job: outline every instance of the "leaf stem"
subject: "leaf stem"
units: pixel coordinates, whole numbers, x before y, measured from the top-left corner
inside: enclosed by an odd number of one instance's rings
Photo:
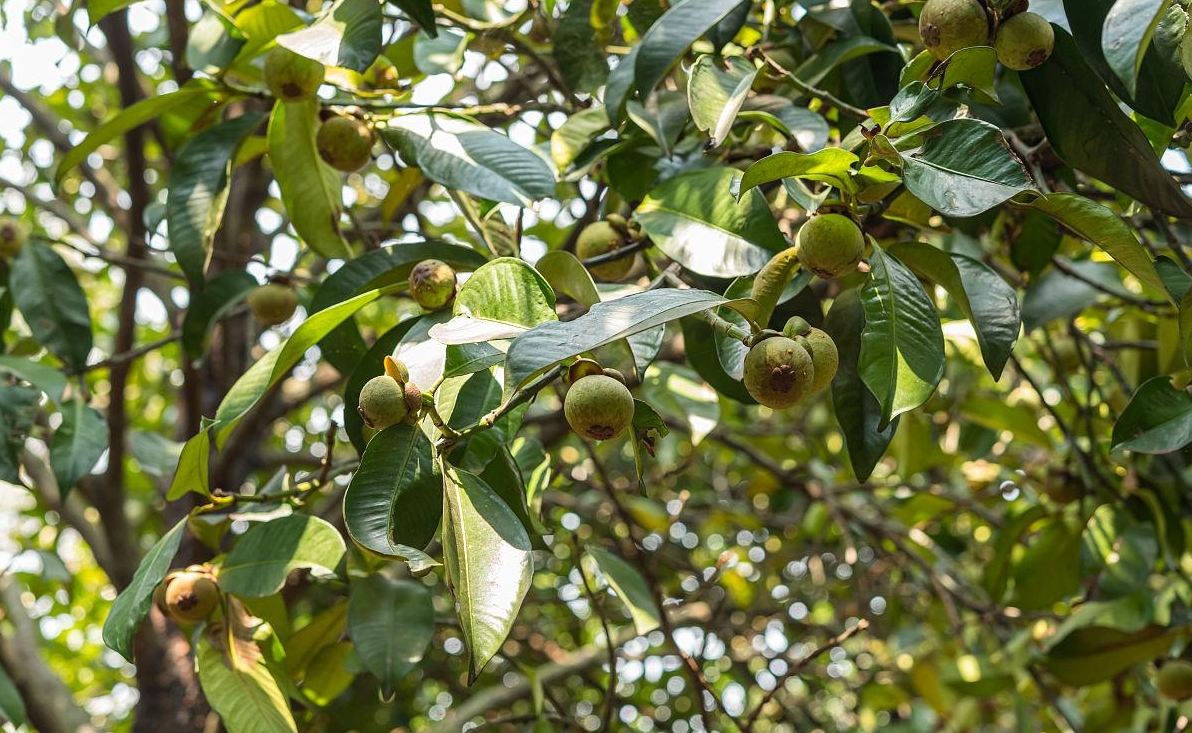
[[[530,401],[544,388],[563,374],[566,367],[562,364],[558,364],[520,390],[516,391],[507,401],[478,419],[476,423],[455,431],[453,435],[446,436],[435,444],[440,453],[445,453],[455,446],[461,440],[479,432],[492,428],[498,420],[519,406]]]

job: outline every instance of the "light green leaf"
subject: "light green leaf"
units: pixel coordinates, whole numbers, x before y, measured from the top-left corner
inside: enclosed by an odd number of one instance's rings
[[[758,191],[748,192],[740,204],[734,199],[731,189],[740,174],[731,168],[717,167],[682,174],[668,180],[651,191],[635,212],[634,218],[662,251],[688,269],[698,274],[726,278],[752,274],[761,269],[774,253],[784,249],[787,245],[763,196]]]
[[[397,147],[405,161],[420,168],[428,178],[449,188],[463,191],[481,198],[525,206],[536,200],[553,196],[555,191],[555,178],[546,161],[534,152],[522,147],[504,135],[476,122],[460,117],[428,113],[403,115],[390,120],[389,126],[381,131],[384,138]]]
[[[478,477],[460,469],[444,466],[444,522],[442,541],[448,581],[457,601],[457,610],[462,630],[470,651],[468,683],[472,684],[506,639],[531,583],[533,568],[530,539],[519,519],[493,490]]]
[[[102,634],[105,644],[132,663],[132,641],[141,622],[152,606],[154,590],[167,573],[180,544],[188,520],[184,517],[159,539],[140,562],[131,582],[116,598],[104,624]]]
[[[755,187],[784,178],[797,178],[823,182],[845,191],[856,191],[856,185],[852,177],[854,166],[858,165],[860,159],[852,152],[839,148],[825,148],[814,153],[779,152],[752,163],[740,179],[737,195],[739,198]]]
[[[421,583],[404,580],[394,580],[379,574],[374,574],[353,583],[350,590],[347,633],[356,646],[357,655],[364,667],[376,677],[382,693],[387,693],[417,665],[435,635],[434,607],[430,589]]]
[[[646,582],[637,569],[617,555],[597,547],[588,547],[587,552],[593,560],[613,591],[629,611],[636,632],[642,636],[660,626],[660,613]]]
[[[349,252],[339,229],[339,220],[342,208],[341,180],[339,174],[323,161],[316,149],[315,140],[318,124],[318,100],[291,103],[278,101],[274,107],[268,130],[269,156],[285,208],[298,235],[312,250],[327,258],[346,258]]]
[[[718,61],[713,55],[703,54],[696,61],[689,73],[687,93],[691,115],[698,129],[709,134],[708,146],[713,148],[721,144],[727,136],[747,97],[758,70],[751,64],[739,57],[731,57]]]
[[[1033,190],[1034,186],[1022,165],[1009,149],[998,127],[977,119],[961,118],[943,122],[924,132],[924,144],[918,149],[902,154],[904,182],[909,191],[929,206],[948,216],[970,217],[990,209],[1024,191]]]
[[[205,429],[201,431],[186,441],[182,448],[177,467],[167,493],[167,500],[174,501],[191,491],[203,495],[210,495],[209,467],[210,449],[210,435]]]
[[[315,23],[306,28],[279,36],[277,40],[278,44],[306,57],[319,61],[327,66],[337,66],[351,69],[359,73],[364,73],[380,53],[382,41],[382,15],[380,3],[376,0],[337,0]]]
[[[28,382],[45,393],[51,401],[57,404],[61,404],[67,387],[66,377],[60,370],[39,362],[16,356],[0,355],[0,372],[10,374],[24,381]]]
[[[13,261],[8,281],[14,301],[36,339],[49,351],[75,370],[80,370],[85,366],[93,344],[92,326],[87,299],[71,268],[50,246],[31,242],[22,248]]]
[[[902,413],[918,407],[930,397],[943,374],[945,353],[940,323],[932,301],[915,275],[894,257],[875,247],[871,261],[871,276],[860,292],[865,315],[865,325],[861,340],[859,371],[862,379],[882,405],[882,425]]]
[[[78,480],[90,473],[108,446],[108,429],[104,416],[89,406],[79,397],[62,406],[62,422],[50,440],[50,461],[59,489],[60,495],[64,498]]]
[[[529,328],[548,321],[556,320],[554,292],[549,283],[532,267],[521,259],[503,256],[479,267],[460,288],[453,305],[452,314]]]
[[[337,529],[326,521],[314,516],[295,514],[254,525],[237,540],[223,562],[218,579],[220,587],[226,592],[249,598],[267,596],[281,589],[289,572],[301,568],[311,569],[322,575],[333,575],[346,554],[346,547]]]
[[[574,254],[559,249],[548,253],[538,260],[535,266],[538,271],[554,289],[566,295],[582,305],[589,308],[602,300],[589,272]]]
[[[208,635],[204,634],[198,640],[196,653],[197,671],[206,700],[220,716],[229,733],[297,733],[297,728],[285,695],[270,672],[262,655],[256,654],[249,664],[240,664],[229,667],[225,662],[225,654],[213,645]]]
[[[198,134],[180,149],[169,171],[166,207],[170,248],[194,290],[201,288],[214,236],[223,218],[233,158],[242,141],[256,129],[263,117],[259,114],[247,114],[218,124]]]
[[[344,498],[343,511],[347,532],[357,544],[373,552],[386,556],[420,559],[410,551],[420,551],[433,539],[440,523],[442,508],[442,479],[432,455],[432,446],[424,432],[414,425],[398,424],[380,431],[367,443],[359,468],[352,478]]]

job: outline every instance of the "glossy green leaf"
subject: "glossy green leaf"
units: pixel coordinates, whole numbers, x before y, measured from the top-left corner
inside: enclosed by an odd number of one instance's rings
[[[998,127],[979,120],[963,118],[943,122],[923,133],[924,141],[921,147],[902,155],[904,183],[909,191],[925,203],[946,216],[969,217],[988,210],[1024,191],[1033,190],[1034,186],[1021,163],[1009,149]]]
[[[1167,654],[1173,642],[1187,634],[1183,628],[1166,628],[1155,624],[1132,633],[1111,628],[1092,626],[1075,630],[1050,649],[1042,661],[1048,671],[1064,684],[1080,687],[1108,680],[1135,665]]]
[[[406,580],[394,580],[379,574],[374,574],[353,583],[350,590],[348,609],[348,635],[356,645],[357,655],[366,669],[377,677],[381,691],[386,694],[418,664],[433,638],[435,630],[434,608],[430,590],[423,584]]]
[[[306,57],[317,60],[327,66],[337,66],[351,69],[359,73],[366,71],[381,51],[383,17],[379,0],[338,0],[309,27],[279,36],[277,40],[278,44]]]
[[[67,385],[67,380],[62,371],[39,362],[16,356],[0,355],[0,372],[12,375],[31,384],[45,393],[51,401],[57,404],[61,404]]]
[[[705,54],[698,58],[688,74],[687,97],[691,115],[697,128],[709,135],[708,147],[717,147],[724,141],[730,131],[758,73],[756,67],[739,57],[731,57],[720,60],[713,56]]]
[[[216,88],[200,82],[191,82],[175,91],[149,97],[123,110],[90,132],[82,142],[73,146],[63,154],[55,173],[55,182],[59,184],[68,172],[83,162],[99,148],[131,130],[162,115],[166,110],[190,103],[203,97],[217,99],[220,95]]]
[[[811,56],[795,70],[795,75],[806,84],[816,85],[834,70],[851,60],[875,53],[898,52],[895,47],[871,37],[860,35],[836,39]]]
[[[463,191],[481,198],[525,206],[536,200],[553,196],[555,191],[555,178],[546,161],[534,152],[522,147],[504,135],[469,119],[447,115],[426,113],[403,115],[390,120],[388,128],[382,129],[382,136],[398,149],[405,162],[421,169],[426,177],[449,188]]]
[[[716,167],[682,174],[668,180],[650,192],[634,213],[634,219],[665,254],[695,273],[716,277],[733,277],[752,274],[761,269],[773,254],[787,246],[763,196],[757,191],[747,192],[738,204],[730,190],[740,174],[731,168]]]
[[[587,552],[613,591],[629,611],[636,632],[642,636],[660,626],[660,613],[648,585],[638,570],[619,556],[598,547],[588,547]]]
[[[944,346],[939,318],[931,299],[913,273],[892,255],[875,247],[871,261],[871,276],[860,292],[865,315],[865,324],[861,339],[859,370],[862,380],[882,405],[882,425],[902,413],[920,406],[930,397],[943,374]]]
[[[62,422],[53,435],[49,444],[51,465],[62,497],[66,495],[78,480],[89,474],[108,447],[108,427],[104,416],[89,406],[79,397],[62,405]]]
[[[745,0],[680,0],[659,17],[643,36],[634,62],[635,86],[646,96],[666,74],[670,68],[687,50],[693,43],[703,36],[740,5]]]
[[[587,314],[569,322],[548,322],[530,330],[515,339],[507,352],[505,382],[507,392],[521,386],[532,377],[556,363],[670,321],[727,303],[722,296],[705,291],[666,288],[634,294],[595,305]]]
[[[530,539],[521,522],[493,490],[478,477],[460,469],[447,467],[444,473],[444,521],[442,540],[448,582],[455,596],[461,628],[469,649],[469,684],[473,683],[506,639],[531,582],[533,571]]]
[[[219,320],[244,300],[258,285],[256,278],[244,270],[230,270],[217,275],[207,282],[202,291],[192,294],[192,299],[184,315],[182,329],[182,345],[188,356],[198,360],[205,352],[210,331]]]
[[[641,45],[634,45],[610,73],[606,81],[604,98],[605,108],[610,125],[614,127],[618,126],[622,118],[627,101],[633,97],[635,68]]]
[[[333,329],[365,305],[384,295],[397,290],[397,285],[368,291],[312,315],[305,320],[286,341],[259,360],[240,377],[224,397],[209,428],[222,431],[221,438],[226,439],[226,433],[261,397],[268,389],[283,379],[311,346],[315,345]]]
[[[177,467],[167,493],[167,500],[174,501],[191,491],[204,495],[210,495],[209,465],[210,453],[210,437],[207,431],[203,430],[187,440],[181,450]]]
[[[898,423],[898,417],[885,423],[881,405],[863,381],[859,369],[862,346],[862,335],[865,325],[865,313],[857,290],[849,289],[836,298],[824,322],[824,330],[836,341],[839,357],[838,372],[832,383],[832,396],[834,409],[848,449],[850,464],[858,480],[866,481],[893,439]]]
[[[1055,152],[1065,163],[1118,189],[1145,204],[1166,213],[1181,217],[1192,217],[1192,206],[1171,174],[1162,168],[1143,132],[1121,111],[1116,102],[1083,59],[1071,36],[1057,27],[1055,49],[1047,63],[1019,75],[1026,93]]]
[[[358,545],[381,555],[406,558],[417,558],[410,550],[420,551],[430,543],[438,529],[442,510],[442,479],[432,455],[432,446],[424,432],[414,425],[399,424],[378,432],[368,443],[361,459],[361,465],[352,478],[344,497],[344,519],[349,535]]]
[[[209,636],[205,634],[200,636],[196,646],[196,665],[200,683],[207,701],[219,715],[228,733],[297,733],[297,728],[285,695],[267,667],[264,657],[258,653],[244,663],[229,667],[225,660],[225,653],[213,645]]]
[[[574,254],[560,249],[548,253],[538,260],[535,267],[553,288],[586,307],[591,307],[601,300],[591,275]]]
[[[738,198],[757,186],[785,178],[797,178],[822,182],[845,191],[855,191],[856,187],[852,177],[854,167],[859,164],[859,158],[851,152],[840,148],[825,148],[814,153],[806,154],[787,151],[773,154],[755,162],[746,169],[739,182]]]
[[[788,99],[777,95],[759,94],[747,98],[740,114],[740,118],[763,121],[786,136],[794,140],[803,152],[815,152],[825,148],[830,136],[830,128],[828,122],[819,114],[803,107],[798,106]]]
[[[184,518],[161,536],[141,561],[130,584],[117,596],[104,623],[102,634],[104,643],[129,661],[133,661],[132,642],[137,630],[153,603],[153,591],[167,573],[178,549],[188,521]]]
[[[1089,199],[1074,193],[1051,193],[1032,199],[1028,205],[1049,215],[1072,232],[1098,246],[1141,281],[1162,293],[1167,291],[1148,251],[1131,228],[1111,210]]]
[[[438,32],[435,22],[435,16],[431,0],[389,0],[395,4],[412,20],[417,23],[421,30],[433,37],[437,36]]]
[[[933,246],[921,243],[894,244],[886,250],[917,274],[944,287],[974,327],[986,367],[995,380],[999,379],[1021,330],[1021,320],[1016,292],[1001,276],[980,261],[958,254],[949,254]]]
[[[180,149],[169,171],[166,216],[169,228],[169,245],[179,265],[194,289],[202,287],[214,237],[223,217],[234,155],[244,139],[257,128],[264,116],[259,114],[246,114],[218,124],[198,134]]]
[[[1097,597],[1105,601],[1125,596],[1144,585],[1150,578],[1159,555],[1159,544],[1154,525],[1138,522],[1125,510],[1106,504],[1097,508],[1083,531],[1082,573],[1085,577],[1097,576]]]
[[[29,243],[21,249],[12,262],[9,284],[16,307],[20,310],[34,337],[52,353],[72,368],[78,370],[85,366],[93,344],[92,325],[87,299],[70,266],[48,245]]]
[[[1185,390],[1173,387],[1168,376],[1162,375],[1148,380],[1139,387],[1113,427],[1112,444],[1114,451],[1118,449],[1150,454],[1164,454],[1176,451],[1192,442],[1192,396]]]
[[[314,516],[295,514],[254,525],[238,539],[222,563],[218,581],[224,591],[248,598],[267,596],[277,592],[284,584],[287,575],[296,568],[310,569],[321,575],[333,575],[346,554],[346,547],[337,529],[326,521]]]
[[[318,101],[277,102],[271,117],[268,132],[270,160],[286,211],[296,232],[305,244],[324,257],[347,257],[348,249],[339,228],[342,200],[340,175],[321,159],[316,149],[315,138],[318,126]]]
[[[9,722],[18,727],[24,726],[26,720],[26,708],[20,692],[7,671],[0,667],[0,718]]]
[[[452,310],[456,316],[465,316],[524,327],[532,327],[548,321],[556,320],[554,292],[549,283],[532,267],[521,259],[505,257],[493,260],[478,268],[461,287],[455,299]]]
[[[1101,42],[1105,59],[1114,74],[1122,81],[1131,97],[1137,93],[1137,79],[1143,63],[1144,57],[1159,22],[1173,0],[1116,0],[1104,20]]]
[[[574,0],[569,3],[558,24],[553,40],[553,55],[559,67],[563,81],[571,92],[592,93],[603,85],[609,74],[608,61],[604,51],[604,44],[596,40],[600,37],[608,38],[608,31],[598,31],[592,24],[594,0]]]

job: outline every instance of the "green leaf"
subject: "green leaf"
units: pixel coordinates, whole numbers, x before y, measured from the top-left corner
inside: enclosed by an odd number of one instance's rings
[[[1131,97],[1137,93],[1137,82],[1144,58],[1155,30],[1173,0],[1117,0],[1105,18],[1101,39],[1102,49],[1106,61],[1116,76],[1122,81]]]
[[[589,272],[574,254],[560,249],[548,253],[538,260],[534,267],[554,289],[566,295],[582,305],[589,308],[601,301],[600,295]]]
[[[21,484],[24,480],[20,473],[20,452],[39,412],[39,404],[40,396],[37,390],[22,385],[0,382],[0,478],[10,483]]]
[[[589,546],[586,550],[613,591],[629,611],[636,632],[640,635],[645,635],[660,625],[660,614],[652,594],[644,578],[632,565],[616,555],[603,549]]]
[[[204,495],[210,495],[209,467],[210,451],[210,435],[205,429],[186,441],[181,450],[177,467],[167,493],[167,500],[174,501],[191,491]]]
[[[421,30],[432,37],[436,37],[438,33],[432,4],[432,0],[389,0],[395,4],[412,20],[417,23]]]
[[[862,380],[859,368],[865,315],[857,289],[850,289],[842,292],[834,301],[824,323],[824,330],[836,341],[839,357],[838,372],[832,383],[832,394],[834,409],[844,437],[854,474],[860,482],[867,480],[893,438],[898,424],[898,417],[886,423],[883,417],[882,406]]]
[[[226,432],[251,409],[266,391],[284,378],[310,347],[314,346],[333,329],[365,305],[384,295],[397,290],[398,286],[389,286],[368,291],[312,315],[303,322],[286,341],[259,360],[242,375],[225,395],[209,428],[222,431],[221,438],[226,438]]]
[[[90,25],[94,26],[107,15],[127,7],[135,2],[135,0],[89,0],[86,4],[89,22]]]
[[[1083,546],[1081,569],[1084,577],[1097,576],[1097,597],[1105,601],[1126,596],[1146,583],[1152,573],[1159,554],[1159,544],[1155,526],[1136,521],[1123,509],[1107,504],[1097,508],[1082,534]]]
[[[670,68],[692,45],[746,0],[681,0],[670,7],[649,29],[643,36],[633,63],[636,88],[646,96],[666,74]]]
[[[573,114],[551,134],[550,145],[551,159],[560,173],[566,173],[598,136],[609,128],[607,111],[601,107],[592,107]]]
[[[1192,289],[1188,289],[1180,301],[1178,318],[1179,330],[1180,351],[1185,365],[1192,366]]]
[[[208,635],[204,634],[197,641],[196,664],[199,678],[206,700],[220,716],[228,733],[297,733],[297,728],[285,695],[267,667],[264,657],[258,653],[247,663],[229,666],[225,661],[225,653],[213,645]]]
[[[71,268],[49,245],[30,243],[20,249],[12,263],[9,284],[14,301],[36,339],[49,351],[75,370],[84,368],[93,345],[92,324],[86,297]]]
[[[909,191],[922,201],[946,216],[966,217],[974,216],[1001,204],[1022,191],[1034,190],[1034,185],[1020,162],[1009,149],[998,127],[980,120],[962,118],[943,122],[923,133],[924,143],[919,149],[902,154],[904,183]]]
[[[214,76],[220,74],[223,69],[230,65],[243,48],[246,40],[244,35],[237,27],[233,19],[222,13],[209,12],[204,14],[191,27],[186,41],[185,62],[191,68]]]
[[[709,134],[708,148],[718,147],[728,135],[747,97],[758,72],[754,66],[740,57],[729,57],[718,61],[716,57],[705,54],[698,58],[689,73],[687,92],[689,109],[697,128]]]
[[[379,0],[338,0],[309,27],[276,37],[278,44],[306,57],[316,60],[327,66],[340,66],[363,74],[380,53],[382,41],[382,14]]]
[[[827,121],[820,115],[803,107],[796,106],[791,100],[775,95],[755,95],[747,99],[739,116],[743,119],[759,119],[793,140],[804,152],[813,152],[823,149],[826,145],[830,136],[830,128]]]
[[[1080,563],[1081,540],[1080,533],[1067,526],[1061,519],[1055,519],[1048,522],[1033,536],[1012,568],[1011,575],[1014,583],[1007,603],[1028,610],[1042,610],[1078,590],[1081,582]]]
[[[688,367],[668,362],[660,362],[650,366],[643,376],[641,389],[643,398],[652,408],[688,426],[693,445],[698,445],[720,421],[720,407],[717,393],[700,379],[696,373]]]
[[[506,392],[511,391],[554,364],[664,323],[727,303],[722,296],[706,291],[667,288],[633,294],[595,305],[587,314],[569,322],[552,321],[533,328],[515,339],[507,352],[505,375]]]
[[[556,320],[554,291],[542,275],[524,261],[513,257],[503,257],[491,261],[477,269],[459,289],[452,308],[454,315],[481,319],[530,328],[548,321]]]
[[[170,248],[192,287],[198,289],[202,286],[214,236],[222,221],[234,155],[244,139],[255,130],[264,116],[259,114],[247,114],[218,124],[198,134],[180,149],[169,171],[166,207]]]
[[[89,133],[85,139],[65,152],[55,172],[55,185],[60,184],[65,175],[103,145],[108,143],[132,129],[157,118],[166,111],[192,102],[202,97],[212,97],[215,102],[221,93],[215,88],[196,82],[192,82],[173,92],[151,96],[121,111]],[[89,0],[89,7],[94,7]]]
[[[957,305],[973,325],[986,367],[995,380],[999,379],[1021,330],[1021,320],[1016,292],[1001,276],[980,261],[958,254],[948,254],[930,245],[921,243],[893,244],[887,251],[920,276],[933,281],[946,289]]]
[[[337,601],[335,604],[313,616],[309,622],[288,637],[285,644],[287,670],[293,679],[301,681],[321,651],[333,645],[341,639],[345,630],[348,607],[347,601]]]
[[[26,719],[26,708],[20,693],[6,669],[0,668],[0,719],[6,720],[16,727],[24,726]]]
[[[398,149],[405,162],[421,169],[426,177],[451,189],[456,189],[485,199],[526,206],[536,200],[553,196],[555,192],[555,177],[545,160],[534,152],[522,147],[504,135],[469,119],[446,114],[406,114],[390,119],[388,127],[381,130],[382,136]]]
[[[1078,276],[1072,276],[1054,267],[1038,278],[1031,281],[1023,298],[1022,313],[1024,327],[1029,332],[1051,321],[1075,315],[1104,297],[1106,291],[1128,293],[1121,285],[1119,268],[1112,263],[1082,260],[1065,263]],[[1095,287],[1089,282],[1096,283],[1100,287]]]
[[[1043,195],[1030,201],[1028,205],[1049,215],[1076,235],[1097,245],[1142,282],[1163,293],[1167,292],[1163,279],[1159,275],[1148,251],[1131,228],[1110,209],[1080,195],[1072,193],[1053,193]]]
[[[681,319],[681,325],[688,364],[711,386],[721,395],[745,404],[756,404],[755,400],[749,395],[739,377],[728,374],[718,353],[716,336],[717,334],[707,322],[698,317],[686,317]]]
[[[1148,380],[1139,387],[1113,427],[1112,446],[1114,450],[1125,450],[1149,454],[1164,454],[1176,451],[1192,442],[1192,397],[1187,390],[1177,389],[1171,385],[1169,376],[1161,375]]]
[[[24,381],[29,383],[46,393],[49,399],[56,404],[61,404],[67,387],[67,381],[65,376],[60,370],[39,362],[16,356],[0,355],[0,372],[10,374]]]
[[[294,514],[255,525],[238,538],[222,564],[218,580],[220,587],[226,592],[248,598],[268,596],[280,590],[290,572],[298,568],[311,569],[322,575],[333,575],[347,552],[344,542],[335,526],[318,517],[299,514]]]
[[[1130,633],[1111,628],[1092,626],[1075,630],[1050,649],[1043,661],[1048,671],[1064,684],[1078,687],[1090,685],[1111,679],[1135,665],[1167,654],[1173,642],[1188,635],[1183,627],[1171,629],[1152,624],[1136,632]]]
[[[531,583],[533,571],[530,539],[519,519],[493,490],[478,477],[463,470],[444,466],[444,520],[442,542],[448,581],[457,601],[457,610],[462,630],[470,651],[468,685],[472,684],[506,639]]]
[[[787,245],[763,196],[757,191],[747,193],[745,201],[738,203],[730,190],[740,174],[731,168],[716,167],[682,174],[668,180],[650,192],[634,213],[634,218],[659,249],[689,270],[702,275],[727,278],[751,274],[761,269],[773,254],[784,249]]]
[[[108,430],[104,416],[89,406],[81,399],[77,398],[62,406],[62,422],[50,440],[50,461],[61,495],[63,499],[78,480],[90,473],[108,446]]]
[[[422,31],[415,36],[413,49],[416,68],[424,75],[445,74],[457,75],[463,64],[468,43],[468,33],[456,28],[445,28],[442,33],[432,37]]]
[[[1047,63],[1019,75],[1026,93],[1055,152],[1065,163],[1118,189],[1152,208],[1179,217],[1192,217],[1192,206],[1171,174],[1162,168],[1143,132],[1121,111],[1116,102],[1082,58],[1071,36],[1061,29],[1055,28],[1055,49]]]
[[[942,376],[945,358],[941,326],[933,302],[913,273],[895,257],[875,247],[870,262],[872,269],[870,278],[860,291],[865,315],[865,324],[861,339],[859,370],[862,379],[882,405],[882,425],[902,413],[918,407],[930,397]]]
[[[356,646],[357,654],[363,666],[377,678],[382,694],[388,694],[418,664],[434,636],[435,629],[434,610],[431,591],[423,584],[406,580],[394,580],[379,574],[374,574],[353,583],[350,590],[348,609],[348,634]]]
[[[859,162],[859,158],[851,152],[840,148],[825,148],[814,153],[781,152],[766,157],[751,164],[740,179],[738,198],[757,186],[785,178],[797,178],[818,181],[846,191],[855,191],[856,185],[852,178],[853,169]]]
[[[141,622],[152,606],[154,590],[167,573],[180,544],[188,520],[184,517],[159,539],[140,562],[131,582],[116,598],[104,624],[102,634],[105,644],[132,663],[132,641]]]
[[[321,159],[316,149],[315,138],[318,126],[318,100],[288,103],[279,101],[274,107],[268,130],[269,157],[285,208],[297,233],[304,243],[317,253],[328,258],[347,258],[349,252],[339,229],[342,199],[340,175]]]
[[[1016,441],[1028,442],[1048,451],[1054,450],[1054,446],[1049,436],[1038,424],[1038,412],[1035,406],[1021,402],[1011,405],[1006,402],[1000,397],[988,397],[973,395],[964,401],[960,409],[960,415],[974,424],[1000,432],[1009,431],[1013,434]]]
[[[560,70],[563,82],[571,92],[592,93],[604,84],[609,74],[608,62],[604,49],[604,43],[597,41],[601,37],[608,38],[608,31],[598,31],[592,25],[593,0],[572,0],[562,15],[553,38],[552,51]],[[599,113],[603,118],[605,114],[601,109]]]
[[[185,313],[182,326],[182,346],[191,359],[200,359],[205,352],[210,331],[219,320],[244,300],[248,294],[258,286],[256,278],[242,270],[230,270],[219,274],[206,283],[202,291],[192,294],[192,299]]]
[[[872,54],[890,52],[897,52],[897,48],[871,37],[865,36],[852,36],[831,42],[814,54],[796,69],[795,75],[806,84],[816,85],[835,69],[853,59]]]
[[[380,555],[405,558],[414,556],[409,551],[425,548],[434,537],[440,523],[442,508],[442,480],[432,454],[432,446],[424,432],[415,425],[399,424],[380,431],[370,440],[362,456],[360,467],[353,476],[344,497],[343,512],[348,534],[357,544]]]

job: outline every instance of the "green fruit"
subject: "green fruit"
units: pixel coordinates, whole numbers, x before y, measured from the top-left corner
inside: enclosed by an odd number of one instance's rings
[[[826,332],[810,326],[808,331],[794,340],[803,346],[812,358],[814,377],[811,384],[811,392],[816,393],[829,386],[837,373],[839,362],[838,350],[833,340]]]
[[[605,368],[601,371],[604,375],[615,379],[623,384],[627,384],[627,381],[624,375],[620,370],[613,368]]]
[[[859,263],[864,252],[864,236],[860,228],[851,218],[840,214],[822,214],[813,217],[801,226],[796,237],[796,250],[800,263],[816,275],[824,279],[836,278],[854,271]]]
[[[776,409],[791,407],[810,394],[815,380],[813,359],[804,346],[786,336],[775,336],[764,340],[751,347],[744,361],[744,385],[751,396],[761,404]]]
[[[358,401],[358,412],[364,422],[368,427],[378,430],[382,430],[403,421],[410,410],[405,397],[405,392],[402,385],[388,375],[380,375],[369,380],[361,390]]]
[[[978,0],[928,0],[919,16],[919,32],[925,46],[936,59],[943,60],[958,50],[969,47],[988,45],[988,17]]]
[[[434,259],[429,259],[418,263],[411,271],[408,280],[408,285],[411,297],[425,310],[436,310],[443,307],[454,298],[456,285],[456,275],[454,270],[444,262]]]
[[[17,219],[10,217],[0,217],[0,256],[10,258],[16,255],[25,243],[27,236],[25,229]]]
[[[565,417],[573,430],[585,437],[599,441],[610,439],[620,434],[632,423],[635,407],[632,395],[624,384],[612,377],[602,374],[586,376],[576,381],[567,392],[564,402]]]
[[[325,69],[321,63],[303,56],[281,46],[275,46],[266,57],[264,69],[264,80],[274,97],[280,100],[290,102],[312,99],[324,79]]]
[[[182,623],[198,623],[208,618],[219,603],[220,593],[216,583],[208,574],[188,571],[184,571],[174,576],[165,587],[164,601],[168,613]]]
[[[783,327],[783,335],[789,338],[793,339],[799,336],[805,336],[811,332],[812,328],[806,320],[798,316],[792,316]]]
[[[1039,14],[1024,11],[1011,17],[1000,25],[997,32],[994,45],[998,61],[1008,68],[1016,70],[1027,70],[1040,66],[1049,58],[1054,47],[1054,31],[1049,21]]]
[[[337,115],[328,119],[321,124],[316,135],[316,146],[321,158],[330,165],[340,171],[349,172],[357,170],[367,164],[371,159],[371,152],[375,139],[372,129],[363,121],[353,116]]]
[[[1157,689],[1162,696],[1175,701],[1182,701],[1192,698],[1192,662],[1184,659],[1175,659],[1167,662],[1159,671],[1156,682]]]
[[[585,227],[576,241],[576,256],[582,261],[618,250],[626,246],[628,242],[623,233],[609,221],[597,221]],[[589,267],[589,271],[595,278],[605,281],[616,281],[625,278],[634,266],[635,256],[627,256],[618,259]]]
[[[285,322],[293,315],[298,305],[298,297],[295,291],[288,286],[280,283],[269,283],[259,287],[248,296],[248,303],[256,319],[266,326],[272,326]]]

